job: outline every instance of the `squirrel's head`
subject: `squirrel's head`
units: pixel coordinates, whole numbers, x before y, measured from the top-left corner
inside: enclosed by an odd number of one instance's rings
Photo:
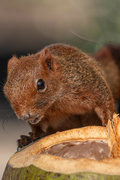
[[[62,69],[61,65],[57,62],[51,53],[48,49],[44,48],[40,53],[36,53],[36,54],[23,57],[19,59],[16,57],[11,58],[8,63],[8,74],[7,81],[4,87],[4,92],[6,96],[14,110],[18,118],[24,120],[29,121],[29,122],[34,124],[39,122],[42,117],[44,117],[44,114],[49,107],[50,107],[52,103],[54,103],[58,95],[60,94],[62,82]]]

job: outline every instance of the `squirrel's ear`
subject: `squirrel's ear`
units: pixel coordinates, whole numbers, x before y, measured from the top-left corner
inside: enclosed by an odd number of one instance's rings
[[[19,60],[18,61],[17,57],[13,56],[8,62],[8,73],[10,71]]]
[[[43,65],[48,69],[54,69],[54,61],[55,61],[52,55],[48,49],[46,48],[44,48],[41,52],[40,59]]]

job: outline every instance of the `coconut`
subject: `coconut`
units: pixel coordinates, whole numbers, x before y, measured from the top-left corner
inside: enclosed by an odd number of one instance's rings
[[[56,133],[52,135],[46,137],[38,141],[13,155],[8,162],[8,163],[4,172],[2,180],[43,180],[54,179],[65,180],[70,179],[74,180],[81,179],[120,179],[120,119],[118,115],[114,114],[112,122],[109,119],[107,127],[97,126],[89,126],[77,129],[74,129]]]

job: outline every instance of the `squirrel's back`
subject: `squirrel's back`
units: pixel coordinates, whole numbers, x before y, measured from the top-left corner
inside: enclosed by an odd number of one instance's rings
[[[65,80],[68,81],[75,82],[75,85],[81,81],[81,82],[84,81],[83,85],[84,84],[89,82],[89,86],[90,84],[90,83],[100,77],[104,78],[104,72],[97,61],[93,58],[89,56],[85,53],[80,50],[80,49],[64,44],[54,44],[46,47],[51,53],[54,58],[61,64],[64,70],[65,76],[63,77],[67,79]],[[96,77],[94,76],[98,76]]]

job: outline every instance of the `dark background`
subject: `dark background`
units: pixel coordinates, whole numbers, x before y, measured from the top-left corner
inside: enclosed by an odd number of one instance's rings
[[[120,13],[119,9],[120,5],[120,1],[118,0],[62,0],[58,1],[54,0],[28,0],[22,0],[18,1],[12,0],[7,1],[1,0],[0,3],[0,144],[1,142],[0,153],[1,158],[0,167],[0,177],[7,161],[12,154],[16,151],[16,139],[18,139],[21,134],[25,134],[29,131],[29,127],[24,123],[18,121],[10,107],[9,103],[5,100],[2,89],[6,80],[7,74],[7,62],[13,55],[17,55],[19,57],[22,55],[26,55],[29,53],[34,53],[40,50],[46,45],[53,43],[58,42],[66,43],[77,47],[81,49],[91,55],[98,50],[105,44],[110,42],[113,43],[120,43]]]

